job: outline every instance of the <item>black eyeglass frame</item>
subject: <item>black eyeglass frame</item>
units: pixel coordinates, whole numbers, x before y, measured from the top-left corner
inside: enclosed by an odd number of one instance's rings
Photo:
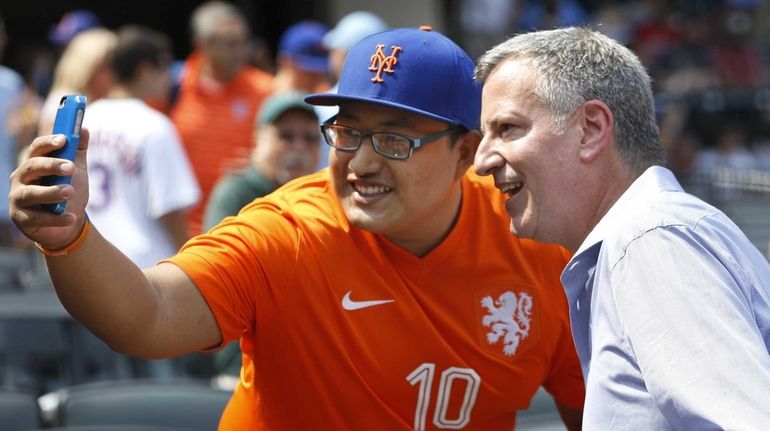
[[[390,132],[365,132],[353,127],[343,125],[335,124],[338,115],[334,115],[320,125],[321,132],[326,143],[337,150],[345,152],[353,152],[358,150],[367,138],[371,141],[375,152],[380,155],[387,158],[397,160],[405,160],[410,158],[414,150],[425,144],[435,141],[443,137],[459,132],[466,131],[462,126],[456,126],[434,133],[420,137],[414,137],[398,133]],[[394,136],[405,139],[409,141],[409,149],[405,156],[398,156],[391,154],[383,153],[379,146],[377,135],[387,135]],[[354,147],[344,148],[337,147],[331,142],[329,137],[326,132],[333,127],[351,130],[356,132],[360,135],[358,144]]]

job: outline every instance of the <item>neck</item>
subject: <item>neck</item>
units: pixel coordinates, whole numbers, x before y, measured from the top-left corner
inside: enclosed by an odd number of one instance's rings
[[[448,198],[444,209],[431,213],[418,222],[405,227],[401,230],[384,235],[389,241],[406,250],[415,256],[423,257],[439,246],[444,239],[450,234],[460,216],[462,201],[462,187],[459,181]]]
[[[598,169],[596,172],[601,174],[601,178],[594,179],[600,184],[604,184],[606,187],[599,188],[591,201],[595,204],[583,206],[589,211],[583,219],[587,221],[577,233],[575,237],[564,246],[574,253],[580,246],[590,233],[614,205],[623,194],[640,175],[632,172],[624,163],[618,161],[605,169]]]

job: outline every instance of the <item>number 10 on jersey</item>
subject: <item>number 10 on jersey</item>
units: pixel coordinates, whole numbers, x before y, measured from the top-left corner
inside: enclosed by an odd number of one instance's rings
[[[433,423],[438,429],[462,429],[470,422],[472,410],[476,400],[481,380],[479,375],[472,369],[468,368],[450,367],[442,372],[438,388]],[[426,417],[429,406],[436,366],[432,363],[423,363],[407,376],[406,380],[412,385],[417,385],[419,390],[417,404],[415,411],[414,426],[414,431],[425,431]],[[458,379],[466,382],[465,389],[460,407],[458,412],[452,412],[454,418],[450,419],[448,409],[452,394],[453,383]]]

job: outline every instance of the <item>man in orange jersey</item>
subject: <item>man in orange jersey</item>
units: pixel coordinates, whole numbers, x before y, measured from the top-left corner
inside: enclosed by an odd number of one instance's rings
[[[246,65],[249,31],[242,14],[235,6],[221,1],[210,1],[200,6],[193,12],[191,23],[194,38],[195,50],[185,63],[181,79],[178,98],[171,112],[172,119],[179,132],[200,187],[202,195],[198,204],[189,212],[188,233],[193,235],[201,232],[203,212],[210,193],[217,180],[231,169],[240,168],[241,161],[245,165],[250,153],[252,121],[263,100],[271,91],[272,76]]]
[[[44,155],[61,143],[47,135],[32,142],[32,155],[13,176],[10,203],[13,220],[42,249],[60,298],[71,313],[116,349],[140,357],[166,357],[196,350],[214,349],[239,338],[244,357],[239,383],[222,419],[220,429],[433,430],[437,429],[512,430],[519,410],[526,409],[540,385],[552,394],[568,429],[579,430],[585,388],[569,330],[567,306],[559,276],[568,256],[562,248],[510,237],[502,196],[493,183],[467,172],[479,143],[480,89],[472,79],[473,62],[455,43],[428,28],[391,30],[366,37],[349,52],[337,93],[310,95],[308,103],[340,105],[339,115],[321,126],[331,150],[329,169],[291,182],[186,244],[176,256],[142,272],[89,226],[84,212],[87,177],[84,164],[88,138],[84,135],[77,164],[59,162]],[[75,174],[73,186],[43,188],[33,185],[38,176]],[[68,199],[67,213],[57,216],[40,212],[39,203]]]

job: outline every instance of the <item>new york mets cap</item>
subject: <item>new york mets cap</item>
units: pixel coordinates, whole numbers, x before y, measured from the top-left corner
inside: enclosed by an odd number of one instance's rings
[[[385,31],[366,37],[351,48],[347,55],[339,82],[337,93],[320,93],[308,95],[305,99],[309,104],[330,106],[349,101],[367,102],[391,107],[418,114],[454,125],[460,125],[470,130],[478,128],[481,102],[481,88],[473,79],[474,62],[462,49],[449,39],[426,26],[416,29],[401,28]]]

